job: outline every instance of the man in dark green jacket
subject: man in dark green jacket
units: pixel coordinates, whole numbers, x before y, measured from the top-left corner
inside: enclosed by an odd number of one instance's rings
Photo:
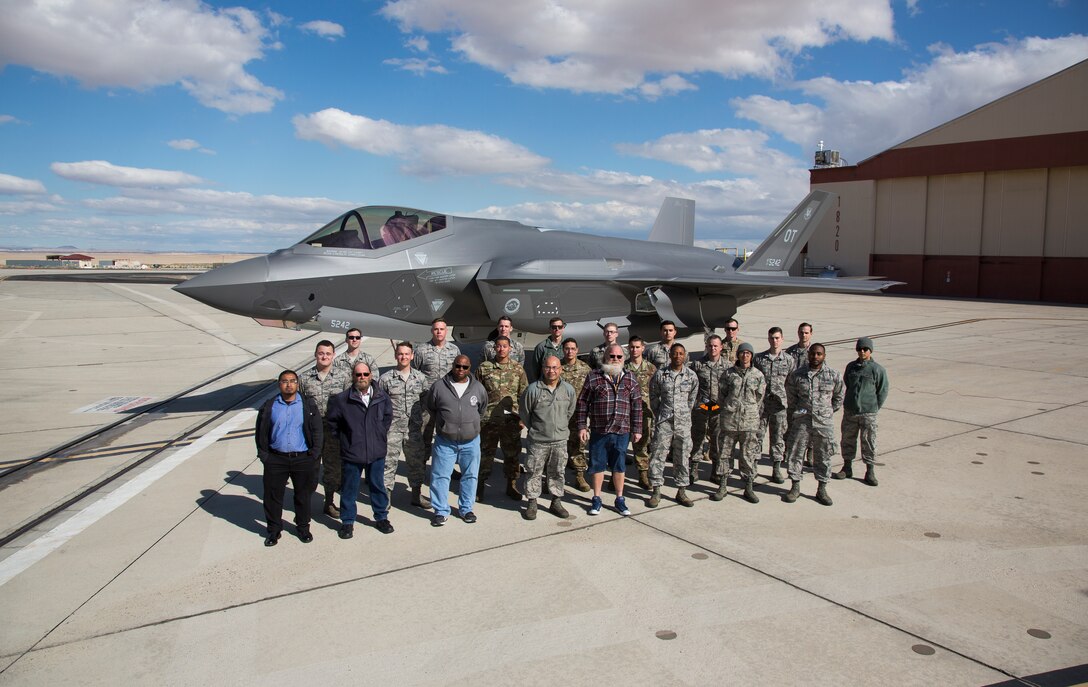
[[[861,337],[855,346],[859,357],[847,365],[844,375],[846,391],[844,402],[844,413],[841,425],[842,436],[841,447],[844,463],[841,471],[834,473],[832,477],[840,480],[852,477],[852,462],[855,456],[860,435],[862,458],[867,468],[863,483],[875,487],[878,483],[875,473],[877,414],[887,398],[889,390],[887,374],[884,368],[872,359],[873,343],[869,337]]]

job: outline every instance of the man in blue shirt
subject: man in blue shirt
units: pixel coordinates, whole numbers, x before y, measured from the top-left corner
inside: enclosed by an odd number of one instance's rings
[[[283,530],[282,516],[284,495],[288,478],[292,483],[297,535],[304,544],[314,541],[310,529],[311,513],[310,498],[316,486],[317,469],[323,438],[321,416],[314,402],[298,393],[298,374],[292,370],[284,370],[278,377],[279,394],[265,402],[258,412],[255,431],[257,453],[264,466],[264,508],[267,525],[266,547],[276,546]]]

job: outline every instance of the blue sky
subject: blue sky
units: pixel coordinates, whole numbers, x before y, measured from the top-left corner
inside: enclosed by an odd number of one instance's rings
[[[644,238],[665,195],[696,199],[696,241],[707,246],[755,246],[807,192],[811,157],[820,139],[853,163],[1088,57],[1088,1],[826,0],[623,0],[321,0],[236,3],[148,0],[4,0],[0,34],[0,247],[263,252],[292,244],[348,208],[369,204],[399,204],[431,211],[512,219],[539,226]]]

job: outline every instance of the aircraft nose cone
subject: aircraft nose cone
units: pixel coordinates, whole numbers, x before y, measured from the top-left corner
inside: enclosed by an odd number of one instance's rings
[[[175,286],[174,290],[210,306],[236,314],[252,317],[276,317],[283,314],[282,310],[261,306],[267,299],[266,295],[269,272],[269,265],[267,257],[261,256],[222,266],[197,275],[182,283]]]

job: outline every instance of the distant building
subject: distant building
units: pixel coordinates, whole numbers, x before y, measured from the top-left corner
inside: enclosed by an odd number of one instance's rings
[[[1076,303],[1088,304],[1088,142],[1088,59],[853,165],[821,167],[810,170],[810,187],[839,194],[839,206],[825,218],[807,246],[808,268],[834,265],[845,276],[873,274],[907,283],[891,291],[940,296]]]

